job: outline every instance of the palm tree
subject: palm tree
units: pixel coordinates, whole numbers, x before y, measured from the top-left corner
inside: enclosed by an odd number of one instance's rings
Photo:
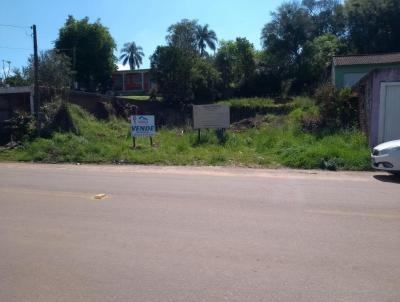
[[[209,30],[208,26],[210,26],[207,24],[203,26],[201,25],[197,25],[196,31],[197,45],[199,51],[202,56],[204,56],[207,54],[206,49],[207,45],[211,50],[215,51],[216,47],[216,44],[218,41],[216,34],[213,30]]]
[[[142,47],[138,46],[137,46],[135,42],[130,42],[132,43],[125,43],[123,48],[121,50],[122,55],[120,56],[119,60],[123,60],[121,64],[126,65],[129,61],[130,70],[134,70],[136,66],[138,69],[142,63],[142,58],[144,55]]]

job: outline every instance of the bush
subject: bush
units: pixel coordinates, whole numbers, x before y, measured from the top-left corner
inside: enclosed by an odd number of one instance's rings
[[[218,96],[218,92],[217,87],[221,84],[221,79],[219,73],[211,63],[201,58],[197,58],[194,62],[191,71],[191,75],[192,79],[191,81],[192,89],[196,103],[214,101]]]
[[[32,135],[34,131],[34,121],[32,117],[29,113],[21,111],[16,111],[8,121],[6,128],[7,128],[8,132],[13,140],[15,140],[19,141]]]
[[[46,137],[50,137],[54,132],[70,132],[78,134],[78,129],[73,120],[70,110],[68,106],[65,102],[59,101],[48,103],[42,106],[41,116],[42,130],[41,128],[42,135]]]
[[[329,128],[333,129],[350,128],[358,125],[358,113],[357,100],[351,97],[351,88],[344,88],[338,91],[331,83],[325,83],[318,88],[315,93],[315,97],[317,101],[317,104],[320,108],[321,116],[325,125]]]
[[[158,93],[157,89],[153,87],[153,88],[150,89],[149,94],[149,100],[152,101],[156,101],[157,99],[157,93]]]
[[[316,106],[315,101],[309,98],[303,97],[298,97],[294,99],[294,104],[297,108],[290,113],[290,117],[292,121],[299,130],[304,131],[313,131],[317,130],[321,128],[323,123],[321,116],[320,111],[318,106]]]
[[[162,95],[164,100],[168,103],[187,103],[193,101],[193,95],[191,81],[192,57],[184,52],[180,49],[174,46],[158,46],[156,50],[150,59],[151,61],[151,72],[153,79],[157,82],[159,91]]]
[[[132,150],[128,132],[131,126],[123,119],[99,120],[80,107],[72,104],[66,107],[79,131],[79,136],[69,132],[53,132],[49,138],[39,138],[24,140],[19,147],[8,150],[0,148],[0,160],[11,160],[57,162],[97,162],[110,163],[114,162],[177,165],[231,165],[271,167],[284,166],[295,168],[340,170],[344,169],[357,170],[370,170],[370,152],[365,135],[356,129],[343,130],[323,134],[300,131],[297,122],[303,118],[314,114],[317,107],[307,98],[295,99],[295,103],[304,104],[289,115],[267,115],[260,126],[237,132],[229,128],[224,134],[209,130],[202,130],[199,143],[196,132],[189,128],[160,128],[154,138],[155,147],[150,147],[146,139],[137,139],[141,149]]]

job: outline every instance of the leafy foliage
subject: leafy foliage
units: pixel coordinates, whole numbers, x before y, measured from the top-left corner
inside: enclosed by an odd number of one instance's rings
[[[166,37],[167,42],[170,46],[174,46],[180,49],[187,54],[198,54],[203,57],[207,56],[206,48],[208,47],[213,51],[215,51],[218,40],[215,31],[209,29],[209,25],[207,24],[203,26],[199,24],[197,20],[192,20],[184,19],[172,25],[168,28],[168,34]]]
[[[350,45],[357,53],[368,53],[395,52],[400,51],[400,1],[396,0],[347,0],[345,3],[345,10],[347,18]]]
[[[131,42],[129,43],[125,43],[123,48],[121,50],[122,55],[120,56],[119,60],[122,60],[122,64],[125,65],[129,62],[130,69],[134,71],[135,67],[139,68],[142,63],[142,58],[144,55],[142,47],[138,46],[137,46],[135,42]]]
[[[245,38],[238,38],[234,41],[222,41],[215,58],[215,64],[217,69],[221,74],[223,89],[229,92],[230,89],[239,89],[247,83],[251,78],[255,71],[255,53],[254,46]]]
[[[114,40],[106,27],[101,24],[100,20],[90,24],[88,16],[80,20],[76,20],[73,16],[69,16],[64,26],[59,31],[59,35],[55,43],[55,48],[69,57],[76,72],[76,79],[81,87],[92,91],[100,89],[105,90],[110,83],[112,73],[116,68],[115,64],[116,60],[114,53],[116,45]]]
[[[17,68],[14,68],[11,76],[9,76],[3,80],[0,79],[0,86],[4,86],[7,85],[12,87],[27,86],[31,84],[31,83],[26,77],[23,71],[22,73],[21,70]]]
[[[220,75],[213,65],[209,60],[205,60],[200,58],[196,58],[193,62],[193,65],[191,69],[191,77],[192,89],[194,96],[195,101],[200,102],[213,101],[219,97],[218,89],[220,85],[221,81]]]
[[[325,34],[315,38],[311,41],[305,44],[302,56],[300,61],[298,74],[296,79],[298,83],[307,83],[307,87],[309,91],[315,90],[318,86],[320,84],[328,81],[331,74],[331,65],[333,56],[343,53],[346,47],[345,44],[332,34]]]
[[[69,106],[64,101],[56,100],[57,101],[47,103],[42,106],[41,111],[42,135],[46,137],[50,137],[56,132],[69,132],[79,134],[78,129],[73,120],[70,110]]]
[[[331,83],[327,83],[316,89],[315,97],[320,108],[322,118],[326,126],[332,129],[349,128],[357,126],[358,114],[358,107],[357,100],[351,97],[351,88],[344,88],[338,91]]]
[[[173,46],[159,46],[151,58],[151,63],[152,77],[158,82],[158,91],[162,94],[165,101],[172,103],[180,103],[182,104],[194,101],[208,101],[216,99],[218,95],[218,87],[220,83],[220,78],[219,74],[210,61],[198,56],[189,54],[177,47]]]
[[[217,50],[216,49],[216,44],[218,41],[216,34],[213,30],[209,30],[209,25],[207,24],[203,26],[198,24],[196,28],[196,32],[197,48],[200,53],[201,56],[206,56],[207,54],[206,50],[207,46],[213,51]]]
[[[297,168],[308,168],[365,170],[370,169],[369,156],[369,149],[364,135],[358,131],[354,130],[339,131],[322,137],[306,131],[299,131],[295,125],[296,121],[292,120],[291,116],[268,116],[267,123],[261,127],[249,129],[242,132],[227,131],[216,135],[214,131],[204,131],[201,136],[201,143],[197,143],[197,134],[187,128],[162,128],[158,130],[154,140],[157,147],[149,147],[147,141],[138,141],[142,148],[135,150],[131,150],[131,140],[126,135],[130,125],[124,120],[111,119],[107,121],[99,121],[78,106],[71,105],[69,109],[74,122],[79,130],[79,135],[69,132],[54,132],[51,137],[24,141],[22,147],[11,150],[0,151],[0,160],[10,160],[52,162],[93,162],[183,165],[193,164],[198,165],[233,165],[267,167],[287,166]]]
[[[31,115],[26,112],[21,111],[17,111],[15,112],[14,112],[10,119],[9,119],[5,130],[7,130],[10,134],[13,139],[18,141],[24,139],[28,138],[32,135],[34,130],[33,119]]]
[[[167,30],[168,34],[166,37],[168,44],[175,47],[179,49],[185,53],[195,53],[197,50],[197,27],[198,25],[197,20],[192,20],[184,19],[179,22],[171,25]]]
[[[400,2],[396,0],[346,0],[343,5],[340,0],[303,0],[302,2],[296,1],[284,2],[272,15],[272,20],[263,27],[261,34],[261,39],[265,53],[260,64],[261,78],[278,81],[282,85],[274,85],[276,92],[294,94],[313,91],[322,82],[327,80],[333,55],[400,51],[400,22],[398,16],[400,12]]]
[[[177,102],[178,103],[186,103],[193,99],[191,83],[191,78],[192,58],[179,48],[175,46],[159,46],[151,57],[151,68],[152,76],[157,82],[159,91],[163,96],[165,101],[171,103]]]
[[[315,26],[312,21],[311,17],[306,8],[301,5],[297,2],[288,2],[281,5],[276,12],[271,12],[272,21],[266,24],[262,30],[261,39],[264,47],[275,53],[280,52],[282,57],[288,61],[288,63],[293,64],[301,53],[302,47],[307,41],[311,39],[315,30]]]
[[[346,19],[344,9],[342,5],[340,0],[303,0],[302,5],[307,9],[310,16],[314,25],[314,36],[318,36],[327,34],[331,34],[337,37],[341,37],[345,34],[346,28]]]
[[[40,52],[38,63],[39,63],[39,85],[48,87],[57,88],[67,88],[71,87],[72,77],[71,63],[69,59],[65,54],[57,52],[56,50],[49,50]],[[25,77],[29,83],[33,83],[34,73],[34,69],[33,56],[31,56],[28,61],[28,66],[24,69]]]

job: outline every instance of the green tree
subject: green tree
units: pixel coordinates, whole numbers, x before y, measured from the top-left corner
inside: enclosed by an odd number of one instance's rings
[[[280,92],[289,93],[300,93],[314,87],[315,83],[327,78],[328,66],[332,58],[332,53],[339,53],[338,48],[340,48],[340,53],[344,52],[344,41],[346,37],[346,20],[343,6],[339,0],[303,0],[302,2],[294,1],[283,3],[272,15],[272,21],[266,24],[262,30],[261,37],[265,53],[262,64],[262,72],[268,72],[270,78],[277,79],[281,82]]]
[[[56,49],[68,56],[73,64],[76,72],[76,80],[79,84],[79,86],[90,90],[106,89],[110,82],[112,73],[116,68],[116,59],[114,52],[116,45],[114,40],[106,27],[101,24],[100,20],[90,24],[88,16],[78,21],[73,16],[69,16],[64,26],[59,31],[59,35],[55,43]]]
[[[215,64],[217,69],[220,73],[223,86],[225,89],[234,88],[235,84],[234,63],[236,59],[236,46],[234,41],[221,41],[220,46],[216,55],[215,60]]]
[[[9,76],[0,82],[1,84],[0,86],[5,86],[7,85],[11,87],[18,87],[31,85],[31,82],[29,81],[21,70],[17,68],[14,68],[12,71],[12,75]]]
[[[65,55],[54,50],[41,51],[38,59],[39,67],[38,71],[39,75],[39,85],[48,87],[57,88],[67,88],[71,87],[72,81],[72,76],[71,63],[69,58]],[[28,66],[24,70],[25,77],[29,83],[33,83],[34,66],[33,61],[33,55],[28,60]]]
[[[292,90],[292,85],[295,81],[299,70],[299,63],[305,44],[314,37],[316,27],[307,8],[303,6],[298,2],[294,1],[284,3],[279,7],[276,12],[271,13],[273,19],[262,28],[261,39],[266,54],[266,64],[271,65],[268,69],[276,74],[280,78],[282,91],[284,90],[285,94]]]
[[[142,63],[142,58],[144,55],[142,47],[138,46],[137,46],[135,42],[130,42],[132,43],[125,43],[123,48],[121,50],[122,55],[121,55],[119,59],[122,60],[122,64],[125,65],[129,62],[130,69],[134,71],[135,67],[139,68]]]
[[[219,73],[216,69],[211,61],[206,59],[200,58],[196,58],[193,62],[191,70],[191,84],[195,102],[204,102],[213,101],[218,98],[219,94],[218,90],[221,82],[221,78]]]
[[[314,37],[326,34],[332,34],[338,37],[344,36],[346,28],[346,17],[344,12],[344,8],[340,0],[302,0],[302,6],[306,8],[310,16],[315,27],[314,30]]]
[[[190,56],[181,49],[175,46],[158,46],[156,50],[150,59],[151,65],[151,71],[153,79],[157,82],[159,92],[162,94],[165,101],[171,103],[177,102],[178,103],[186,103],[193,100],[193,96],[191,80],[192,57]]]
[[[186,53],[197,53],[197,28],[198,24],[197,20],[192,20],[184,19],[172,25],[167,30],[168,33],[166,37],[167,43],[172,46],[174,46],[180,49]]]
[[[330,76],[332,61],[333,56],[343,53],[346,49],[346,45],[342,42],[333,34],[325,34],[314,39],[305,45],[300,64],[299,73],[298,71],[297,82],[306,83],[309,89],[315,88],[322,82],[326,82]]]
[[[196,33],[197,47],[199,51],[201,56],[206,56],[207,54],[206,50],[207,46],[213,51],[215,51],[216,47],[216,45],[218,41],[216,33],[212,30],[209,29],[209,25],[207,24],[203,26],[201,25],[197,25],[196,29]]]
[[[357,53],[362,53],[396,52],[400,51],[400,0],[347,0],[345,3],[345,9],[347,16],[349,39],[351,45]]]
[[[234,41],[222,41],[215,58],[215,64],[221,75],[222,82],[224,89],[228,90],[233,89],[233,90],[238,89],[250,79],[255,70],[255,53],[254,46],[245,38],[239,38]]]
[[[287,63],[294,63],[300,54],[305,43],[313,37],[315,28],[309,13],[306,8],[302,6],[297,2],[288,2],[281,5],[276,12],[271,13],[272,21],[266,24],[262,30],[261,36],[261,40],[264,48],[274,53],[281,53],[281,57],[284,57]]]

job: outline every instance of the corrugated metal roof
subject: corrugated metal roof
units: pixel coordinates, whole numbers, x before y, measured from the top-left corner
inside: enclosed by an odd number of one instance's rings
[[[333,63],[335,66],[352,65],[375,64],[398,63],[400,63],[400,53],[389,53],[388,54],[384,54],[362,55],[341,56],[337,56],[333,57]]]

